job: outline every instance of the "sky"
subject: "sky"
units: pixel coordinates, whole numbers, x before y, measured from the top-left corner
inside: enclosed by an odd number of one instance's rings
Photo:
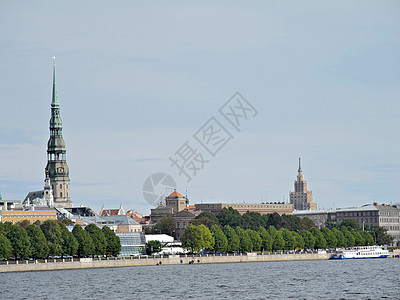
[[[296,176],[300,156],[304,176],[320,209],[359,206],[372,202],[385,203],[400,202],[398,190],[400,179],[400,32],[400,1],[67,1],[0,1],[0,190],[4,200],[23,200],[28,191],[43,189],[49,126],[52,82],[52,56],[56,56],[57,83],[70,176],[70,196],[75,206],[86,205],[98,212],[103,204],[107,208],[123,207],[148,215],[156,200],[176,186],[178,192],[188,195],[191,204],[213,202],[242,202],[251,203],[287,201]],[[158,178],[155,173],[171,181],[150,181]]]

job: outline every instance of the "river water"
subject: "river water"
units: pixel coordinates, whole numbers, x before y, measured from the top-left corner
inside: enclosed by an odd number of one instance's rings
[[[385,299],[400,299],[400,259],[368,259],[362,260],[257,262],[251,263],[202,264],[186,265],[171,265],[111,268],[11,273],[0,273],[0,299],[7,299]]]

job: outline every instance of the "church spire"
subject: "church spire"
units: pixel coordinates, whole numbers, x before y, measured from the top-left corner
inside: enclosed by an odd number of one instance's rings
[[[65,142],[62,135],[62,130],[63,128],[60,113],[60,106],[57,91],[55,71],[55,57],[53,57],[53,82],[52,91],[51,114],[50,123],[49,121],[50,136],[47,147],[47,164],[45,170],[46,178],[50,179],[50,183],[53,192],[54,202],[50,199],[49,203],[53,203],[57,207],[72,207],[72,202],[70,201],[69,190],[69,169],[66,160],[66,149]]]
[[[53,83],[52,100],[52,104],[51,102],[52,107],[59,107],[58,94],[57,95],[56,78],[56,69],[55,60],[55,56],[53,56]]]

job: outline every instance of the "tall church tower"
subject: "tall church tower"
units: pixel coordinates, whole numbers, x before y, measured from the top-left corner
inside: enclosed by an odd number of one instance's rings
[[[290,203],[293,204],[293,208],[296,210],[316,210],[317,208],[317,203],[312,202],[312,191],[307,191],[307,183],[304,179],[304,178],[301,167],[301,161],[299,157],[299,165],[297,179],[294,183],[294,187],[295,191],[290,193]]]
[[[69,178],[69,169],[66,160],[66,148],[64,140],[62,136],[62,121],[60,115],[60,106],[57,93],[55,69],[55,63],[53,63],[53,86],[51,107],[50,130],[50,136],[47,149],[47,164],[45,170],[46,177],[50,179],[54,200],[54,207],[72,207],[72,203],[70,199],[69,190],[70,179]]]

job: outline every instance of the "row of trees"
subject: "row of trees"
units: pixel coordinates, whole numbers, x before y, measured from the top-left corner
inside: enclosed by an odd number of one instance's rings
[[[247,212],[242,215],[236,210],[230,207],[231,208],[225,208],[216,214],[209,212],[203,212],[191,222],[194,225],[198,225],[202,224],[210,229],[212,225],[217,225],[221,227],[228,225],[234,228],[239,227],[247,230],[248,229],[257,230],[261,226],[267,229],[269,226],[273,226],[277,229],[285,228],[291,231],[295,231],[299,232],[302,230],[308,230],[315,226],[314,222],[307,218],[301,218],[291,215],[280,215],[276,213],[262,215],[256,212]],[[161,233],[171,235],[173,235],[175,228],[173,220],[171,216],[166,216],[157,222],[156,226],[152,227],[145,227],[145,234],[154,234]]]
[[[197,225],[192,224],[187,227],[181,240],[183,247],[193,252],[197,252],[202,249],[213,250],[216,252],[227,252],[238,251],[242,252],[257,251],[271,251],[284,250],[307,249],[321,249],[341,247],[348,247],[370,245],[374,245],[375,242],[371,234],[365,231],[360,232],[354,231],[350,231],[344,226],[339,229],[335,228],[331,230],[325,227],[320,230],[313,226],[310,230],[302,230],[300,233],[283,228],[277,230],[273,225],[267,229],[261,226],[256,230],[250,229],[246,230],[240,227],[233,228],[227,224],[222,228],[214,223],[210,229],[203,224]]]
[[[315,226],[314,222],[307,218],[300,218],[296,216],[283,214],[282,216],[277,213],[267,214],[262,215],[257,212],[247,212],[242,215],[236,210],[231,207],[228,208],[224,208],[216,214],[209,212],[204,212],[199,215],[193,223],[195,225],[203,224],[211,229],[212,224],[218,225],[221,227],[228,225],[234,228],[240,227],[246,230],[248,229],[257,230],[261,226],[267,229],[271,226],[273,226],[277,229],[285,228],[291,231],[295,231],[299,232],[303,230],[308,230]]]
[[[84,230],[80,225],[75,225],[71,233],[67,228],[64,223],[53,220],[46,220],[40,225],[33,224],[28,226],[22,223],[13,225],[9,222],[4,223],[0,223],[0,257],[5,258],[11,257],[32,258],[43,258],[51,256],[73,256],[84,257],[98,255],[119,255],[121,248],[119,237],[109,228],[105,226],[101,229],[93,224],[87,225]]]

